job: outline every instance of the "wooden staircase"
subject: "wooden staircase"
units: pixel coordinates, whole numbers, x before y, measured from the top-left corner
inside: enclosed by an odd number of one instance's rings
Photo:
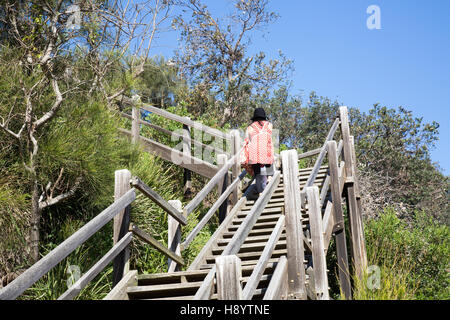
[[[195,294],[200,287],[209,270],[214,266],[216,258],[221,255],[224,249],[234,235],[240,225],[250,211],[255,201],[243,198],[236,206],[235,210],[231,210],[230,214],[208,243],[187,271],[153,274],[142,274],[137,276],[137,285],[127,287],[127,293],[128,299],[139,299],[184,300],[193,299]],[[241,259],[242,269],[242,285],[244,286],[255,267],[277,222],[279,217],[284,214],[284,188],[282,174],[280,181],[269,201],[236,256]],[[262,299],[277,263],[280,257],[287,254],[285,230],[284,226],[282,233],[275,247],[252,299],[257,300]],[[327,167],[321,167],[313,184],[321,188],[327,175]],[[303,188],[313,168],[299,170],[299,177],[300,187]],[[307,241],[312,241],[307,237],[308,233],[309,222],[307,211],[302,210],[302,225]],[[309,246],[305,244],[305,269],[310,263],[311,251]],[[217,299],[216,291],[211,298]]]
[[[178,157],[187,155],[196,165],[184,164],[184,168],[200,174],[210,179],[184,208],[179,200],[166,200],[126,169],[115,171],[114,202],[60,244],[0,291],[0,300],[15,299],[107,224],[113,222],[113,247],[57,299],[62,300],[74,299],[108,264],[113,263],[113,288],[104,299],[193,299],[197,300],[210,299],[330,299],[327,269],[334,267],[338,270],[341,290],[347,299],[351,299],[351,271],[360,277],[367,267],[367,259],[362,221],[362,207],[356,167],[354,140],[350,133],[347,107],[341,107],[322,147],[299,154],[295,149],[282,151],[273,177],[257,201],[249,200],[244,196],[239,199],[240,183],[247,171],[240,169],[239,156],[242,151],[239,132],[235,130],[227,134],[157,108],[146,106],[147,110],[185,126],[184,135],[174,134],[183,139],[183,152],[140,136],[140,123],[167,134],[173,132],[139,119],[139,107],[133,106],[132,115],[122,114],[132,120],[131,136],[134,142],[140,141],[151,152],[171,162],[173,154]],[[164,245],[142,229],[131,223],[130,211],[138,190],[168,214],[168,246]],[[139,275],[137,270],[130,270],[130,243],[135,238],[139,238],[168,258],[168,271],[182,266],[186,271]],[[217,139],[231,145],[229,160],[225,148],[217,153],[217,166],[189,155],[192,144],[211,151],[213,147],[191,139],[189,128],[206,132]],[[181,254],[217,212],[223,217],[228,200],[233,207],[192,263],[187,267]],[[208,194],[218,187],[219,198],[181,243],[181,227],[186,226],[189,215],[196,210]],[[334,237],[337,266],[327,266],[326,257],[330,241]],[[299,160],[317,155],[314,167],[298,170]],[[346,221],[348,221],[350,252],[347,251]],[[333,139],[339,127],[342,140],[338,142]],[[344,219],[343,203],[349,216]],[[186,174],[185,187],[189,185]],[[348,262],[351,255],[352,269]]]

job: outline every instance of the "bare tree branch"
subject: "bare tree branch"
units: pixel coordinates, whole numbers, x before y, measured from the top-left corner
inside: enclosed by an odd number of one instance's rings
[[[75,193],[79,188],[82,181],[82,177],[80,175],[75,181],[74,185],[72,186],[68,192],[58,195],[59,196],[49,198],[45,200],[39,202],[39,209],[41,210],[48,207],[56,204],[60,202],[73,196]]]

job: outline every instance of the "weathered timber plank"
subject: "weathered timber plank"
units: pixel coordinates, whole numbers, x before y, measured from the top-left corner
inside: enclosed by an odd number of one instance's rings
[[[173,163],[208,178],[212,178],[216,174],[217,170],[217,166],[198,158],[194,157],[190,157],[188,162],[185,161],[188,156],[185,154],[183,159],[183,152],[180,150],[174,149],[152,140],[141,136],[140,141],[145,150],[162,158],[165,160]],[[127,130],[119,128],[119,131],[131,137],[131,132]]]
[[[334,221],[333,212],[333,205],[331,201],[328,201],[326,206],[325,211],[323,218],[324,240],[325,253],[327,250],[330,242],[335,225]],[[346,178],[345,173],[345,165],[343,160],[339,167],[339,177],[340,193],[341,195],[344,189],[345,179]]]
[[[140,119],[138,123],[149,127],[174,138],[180,140],[182,140],[184,136],[174,131],[172,131],[151,123],[147,121]],[[222,153],[227,155],[230,156],[230,153],[226,151],[221,148],[218,148],[216,144],[210,144],[212,145],[202,143],[202,142],[195,140],[192,139],[191,141],[194,146],[198,146],[207,150],[211,152]],[[126,113],[122,112],[121,111],[120,115],[131,120],[132,116]]]
[[[130,220],[130,205],[114,217],[113,244],[116,244],[128,231]],[[129,271],[129,263],[130,253],[128,248],[126,248],[114,259],[113,268],[113,285],[116,285],[121,279],[123,275]],[[115,171],[114,199],[117,200],[131,189],[129,182],[132,173],[128,170],[124,169]]]
[[[135,198],[135,190],[131,189],[124,195],[74,233],[44,257],[37,262],[0,291],[0,300],[12,300],[16,298],[37,281],[57,264],[65,258],[79,246],[110,221],[121,211],[131,203]]]
[[[279,182],[280,178],[280,171],[277,170],[263,192],[256,201],[253,208],[249,214],[246,220],[242,223],[230,242],[221,255],[230,255],[235,254],[238,252],[241,245],[250,232],[254,223],[255,223],[264,207],[268,202]],[[215,267],[213,267],[201,287],[196,293],[195,298],[197,300],[209,299],[211,295],[212,285],[215,271]]]
[[[354,177],[354,183],[355,193],[357,204],[358,210],[359,234],[360,238],[361,262],[363,270],[365,270],[368,264],[367,259],[367,253],[365,243],[364,233],[363,218],[363,213],[361,201],[360,188],[358,178],[356,159],[356,155],[354,141],[354,137],[350,135],[350,140],[352,160],[352,165],[355,176]]]
[[[241,262],[239,258],[235,255],[228,255],[224,256],[220,256],[215,259],[216,267],[216,281],[218,300],[241,300],[242,298],[241,276],[242,276],[241,266]]]
[[[286,256],[281,256],[276,266],[276,267],[266,291],[263,300],[283,300],[287,299],[288,291],[288,273],[287,271],[288,265]]]
[[[181,227],[179,221],[178,221],[170,215],[168,217],[168,241],[169,249],[177,255],[181,257]],[[180,266],[176,262],[169,258],[168,261],[168,272],[180,271]],[[180,213],[182,209],[182,204],[180,200],[169,200],[169,205],[170,205]]]
[[[187,216],[195,210],[198,206],[211,191],[220,181],[236,161],[239,161],[239,156],[242,149],[230,159],[228,161],[221,169],[216,172],[216,173],[210,180],[194,198],[185,206],[184,210],[184,214]]]
[[[305,282],[305,272],[302,261],[304,260],[304,237],[301,224],[301,216],[302,200],[300,196],[300,187],[298,179],[298,158],[296,150],[290,150],[281,152],[284,177],[285,210],[286,220],[287,255],[288,265],[288,285],[289,297],[293,299],[306,299],[306,291],[304,286]]]
[[[337,118],[334,122],[327,136],[323,146],[322,147],[320,153],[318,157],[307,181],[305,185],[305,188],[310,187],[314,181],[321,167],[323,161],[327,152],[326,143],[331,140],[332,140],[335,133],[339,125],[339,118]]]
[[[279,239],[282,230],[284,226],[285,218],[284,216],[280,216],[276,225],[268,241],[264,248],[252,274],[249,279],[242,293],[242,298],[245,300],[250,300],[253,296],[255,288],[256,289],[265,269],[267,263],[270,258],[275,247]]]
[[[347,300],[351,299],[351,295],[350,272],[348,262],[348,258],[344,223],[344,219],[342,205],[342,195],[339,176],[338,159],[337,145],[335,141],[330,141],[328,144],[328,155],[330,171],[331,189],[333,210],[333,216],[334,224],[338,230],[335,232],[338,267],[340,286]]]
[[[129,286],[133,286],[137,285],[137,281],[136,279],[138,274],[137,270],[131,270],[125,274],[121,280],[107,295],[103,300],[128,300],[128,295],[126,291]]]
[[[211,218],[216,211],[228,197],[242,178],[245,176],[246,172],[245,169],[231,184],[220,196],[218,199],[208,211],[205,215],[191,232],[186,238],[182,245],[182,249],[187,248],[188,245],[193,241],[195,237],[201,230]]]
[[[319,198],[319,191],[317,187],[307,187],[306,192],[309,206],[310,220],[310,227],[312,243],[313,266],[314,272],[316,294],[319,300],[329,300],[328,285],[328,281],[326,269],[326,263],[323,240],[322,222]]]
[[[348,183],[345,185],[346,191],[346,198],[349,215],[350,235],[352,251],[352,256],[357,276],[361,279],[362,277],[364,266],[364,261],[362,256],[361,231],[360,216],[356,196],[354,183]],[[343,141],[343,151],[347,180],[354,181],[355,177],[355,168],[352,161],[352,149],[350,139],[350,133],[347,107],[343,106],[339,108],[341,124],[341,133]]]
[[[230,136],[227,134],[221,131],[204,125],[198,122],[193,121],[189,120],[184,117],[173,114],[165,110],[148,105],[140,105],[140,108],[151,112],[159,115],[167,119],[175,121],[186,125],[190,127],[207,133],[215,137],[227,140],[230,140]]]
[[[142,192],[142,193],[153,201],[166,212],[181,224],[186,225],[188,220],[183,216],[182,211],[178,210],[170,204],[155,191],[148,186],[142,181],[137,177],[133,177],[131,180],[131,185]]]
[[[146,242],[165,255],[173,260],[177,263],[181,265],[184,265],[185,263],[182,257],[177,255],[169,249],[167,248],[147,233],[136,226],[136,225],[132,224],[130,227],[131,231],[137,236],[141,239]]]
[[[77,281],[67,290],[57,299],[59,300],[71,300],[79,294],[83,288],[99,274],[117,255],[125,249],[132,240],[132,235],[129,231],[125,236],[120,239],[105,255],[85,273],[83,274],[81,278]]]
[[[189,267],[188,269],[189,271],[198,269],[199,267],[205,259],[205,257],[211,250],[216,241],[222,237],[225,232],[226,234],[228,224],[232,221],[241,208],[245,203],[246,199],[243,196],[233,208],[222,223],[214,233],[205,245]]]
[[[307,152],[302,153],[298,155],[298,159],[302,159],[306,158],[319,154],[321,152],[322,148],[318,148]]]

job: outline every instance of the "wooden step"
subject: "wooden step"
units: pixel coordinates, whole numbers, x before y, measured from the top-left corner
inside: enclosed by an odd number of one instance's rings
[[[142,299],[143,300],[193,300],[195,296],[196,295],[192,295],[190,296],[182,296],[166,297],[160,298]],[[253,296],[252,300],[262,300],[262,299],[264,296],[266,288],[262,288],[260,289],[256,289]],[[211,296],[210,300],[217,300],[217,295],[216,293]]]
[[[321,172],[320,170],[316,176],[316,180],[322,180],[326,179],[326,178],[328,174],[328,170],[322,170]],[[302,182],[306,182],[309,178],[310,174],[310,172],[307,174],[299,174],[298,176],[298,180]],[[280,179],[280,183],[284,181],[283,178],[283,176],[281,176]]]
[[[270,221],[266,222],[257,222],[253,227],[251,232],[256,230],[259,229],[266,229],[273,228],[276,224],[277,221]],[[228,225],[227,232],[235,232],[239,228],[240,224],[233,224],[229,226]],[[304,218],[306,219],[302,219],[302,225],[304,229],[306,226],[309,222],[309,218]]]
[[[277,262],[278,262],[279,258],[280,257],[275,257],[277,258],[269,258],[268,262],[264,271],[264,274],[273,272]],[[243,260],[245,261],[241,261],[241,263],[242,269],[246,268],[250,268],[253,270],[258,261],[259,260]],[[208,263],[200,265],[200,270],[206,269],[210,269],[215,265],[215,261],[214,263]]]
[[[256,222],[256,224],[260,223],[261,222],[277,221],[282,214],[280,213],[276,214],[264,215],[260,215]],[[241,224],[245,219],[245,217],[241,217],[243,218],[236,218],[231,221],[232,225],[234,225]]]
[[[273,196],[268,202],[269,204],[280,203],[284,205],[284,198],[277,197],[273,198]],[[255,202],[255,200],[246,200],[244,206],[252,206]]]
[[[258,242],[256,243],[251,243],[243,244],[240,248],[239,253],[257,252],[262,253],[267,243],[268,242]],[[220,255],[226,247],[222,246],[217,246],[212,249],[212,254],[215,255]],[[274,249],[282,249],[286,248],[286,240],[279,240],[276,245]]]
[[[131,286],[127,288],[128,297],[131,299],[154,298],[161,297],[173,296],[175,295],[179,296],[194,295],[200,287],[203,281],[199,281],[195,282],[178,283],[155,285],[135,286]]]
[[[138,275],[137,279],[138,281],[138,285],[151,285],[164,284],[186,282],[191,282],[202,281],[206,275],[208,271],[200,270],[193,271],[181,271],[169,273],[145,274]]]
[[[274,228],[263,228],[259,229],[252,229],[249,234],[248,237],[254,236],[258,236],[269,235],[272,233],[273,229]],[[231,238],[233,237],[235,233],[232,231],[228,231],[223,233],[222,238],[225,239]],[[303,229],[305,229],[307,225],[303,225]]]
[[[263,213],[265,212],[269,212],[266,210],[275,209],[279,209],[284,207],[284,201],[282,202],[268,203],[263,211]],[[252,207],[252,205],[244,205],[240,211],[250,211]]]
[[[258,260],[261,255],[262,251],[258,251],[260,252],[252,252],[238,253],[237,256],[241,259],[241,263],[244,263],[244,261],[251,261],[255,263],[255,266]],[[282,249],[274,250],[271,257],[274,258],[278,258],[283,255],[284,255],[288,254],[287,253],[286,247]],[[206,263],[215,263],[215,258],[219,255],[212,255],[206,257]]]
[[[266,241],[267,242],[270,237],[270,235],[263,235],[259,236],[249,236],[245,239],[244,244],[253,243],[262,242]],[[219,239],[216,244],[219,246],[226,246],[231,240],[231,238],[225,238],[223,239]],[[285,230],[284,229],[280,237],[280,240],[285,240],[286,238]]]
[[[272,228],[275,226],[276,222],[277,221],[271,221],[273,222],[269,222],[255,223],[252,230],[259,229],[268,228]],[[239,227],[239,225],[232,225],[228,226],[228,231],[236,231]]]
[[[194,298],[195,294],[202,284],[202,281],[197,281],[193,282],[157,284],[148,284],[133,286],[127,288],[128,297],[132,300],[137,299],[142,299],[171,300],[175,299],[180,300],[189,300]],[[261,289],[255,293],[255,298],[267,287],[275,266],[275,262],[269,262],[262,276],[257,288]],[[168,278],[174,279],[178,276],[182,275],[187,276],[194,274],[192,273],[200,274],[204,277],[208,274],[209,270],[204,270],[189,272],[178,272],[165,275]],[[242,269],[242,278],[243,288],[244,288],[254,269],[254,267],[250,265],[244,265]],[[153,275],[152,274],[138,276],[139,283],[144,283],[149,280],[154,281],[156,277],[162,277],[164,274]],[[217,299],[217,295],[215,294],[210,298]]]

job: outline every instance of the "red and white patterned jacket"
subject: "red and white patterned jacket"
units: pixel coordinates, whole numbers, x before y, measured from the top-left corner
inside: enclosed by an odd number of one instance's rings
[[[274,160],[274,149],[272,141],[272,124],[268,121],[255,121],[248,127],[247,127],[244,144],[246,146],[242,155],[241,163],[248,164],[272,164]]]

